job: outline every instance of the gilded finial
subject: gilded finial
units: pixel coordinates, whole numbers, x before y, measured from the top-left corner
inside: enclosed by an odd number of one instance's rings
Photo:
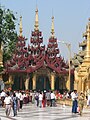
[[[35,15],[35,23],[34,28],[35,26],[34,30],[37,30],[35,31],[39,30],[39,26],[38,15],[38,8],[36,8]]]
[[[52,16],[52,21],[51,32],[51,37],[54,37],[54,16]]]
[[[87,38],[87,43],[86,54],[85,58],[89,60],[90,60],[90,19],[89,17],[89,21],[86,27],[86,33],[87,37],[86,40]]]
[[[19,33],[20,32],[19,36],[22,36],[22,16],[20,16],[20,24],[19,31],[20,29]]]
[[[90,34],[90,18],[87,20],[89,21],[87,26],[86,27],[87,34],[89,32]]]
[[[90,34],[90,17],[88,20],[88,24],[86,26],[86,31],[87,32],[83,33],[83,37],[86,37],[86,39],[89,32]]]

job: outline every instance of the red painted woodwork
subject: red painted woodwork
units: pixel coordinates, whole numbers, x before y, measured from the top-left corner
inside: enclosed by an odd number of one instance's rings
[[[68,73],[67,68],[66,70],[67,65],[62,57],[58,55],[60,51],[59,52],[57,41],[57,39],[53,37],[49,38],[49,41],[46,49],[45,46],[46,45],[42,45],[43,43],[43,41],[42,32],[38,30],[34,30],[33,32],[32,30],[30,41],[31,42],[30,45],[29,44],[27,48],[25,42],[26,41],[25,37],[21,36],[18,37],[18,41],[16,45],[16,49],[10,61],[9,60],[5,66],[6,66],[6,71],[11,73],[15,72],[20,73],[18,72],[23,73],[31,73],[37,70],[42,67],[47,67],[58,73],[64,74]]]

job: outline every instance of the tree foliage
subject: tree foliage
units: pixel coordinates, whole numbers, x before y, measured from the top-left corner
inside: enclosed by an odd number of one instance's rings
[[[17,34],[15,30],[15,24],[16,18],[12,11],[11,11],[8,9],[2,8],[0,5],[0,46],[1,48],[1,43],[3,43],[3,61],[5,62],[9,59],[11,58],[13,52],[14,52],[16,45],[17,38]]]

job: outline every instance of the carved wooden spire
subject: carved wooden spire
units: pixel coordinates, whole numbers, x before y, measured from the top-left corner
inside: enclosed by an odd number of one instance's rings
[[[35,23],[34,28],[35,26],[34,30],[36,31],[39,30],[39,26],[38,15],[38,8],[36,8],[35,15]]]
[[[51,32],[51,37],[54,37],[54,32],[55,34],[54,29],[54,16],[52,16],[52,21]]]
[[[20,16],[20,22],[19,31],[19,33],[20,31],[19,36],[22,36],[22,16]]]

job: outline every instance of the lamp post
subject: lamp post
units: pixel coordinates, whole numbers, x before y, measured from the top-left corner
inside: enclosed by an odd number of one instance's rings
[[[65,44],[68,49],[69,53],[69,59],[68,57],[69,67],[69,76],[68,87],[69,91],[70,90],[70,86],[71,78],[71,71],[70,73],[71,69],[70,63],[71,55],[71,44],[69,43],[67,43],[63,41],[58,41],[58,43],[60,43]]]

